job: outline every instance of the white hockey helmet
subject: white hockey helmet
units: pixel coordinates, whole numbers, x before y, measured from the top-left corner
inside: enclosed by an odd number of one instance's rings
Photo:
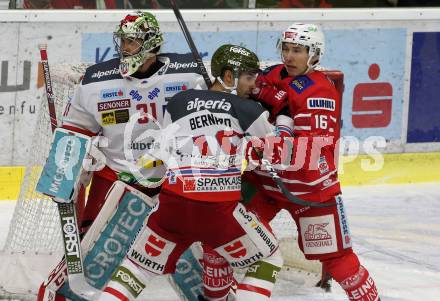
[[[144,64],[149,58],[159,53],[161,46],[163,43],[163,35],[160,30],[159,25],[155,16],[147,12],[139,12],[127,15],[120,23],[117,27],[113,35],[116,49],[120,57],[120,71],[122,76],[129,76],[136,72],[140,66]],[[139,50],[136,54],[130,55],[124,54],[121,48],[122,39],[141,39],[142,43],[139,46]]]
[[[314,24],[293,23],[283,32],[281,37],[278,41],[278,47],[281,52],[282,47],[282,43],[291,43],[301,45],[307,47],[308,51],[309,59],[307,63],[310,69],[312,69],[319,65],[319,63],[324,53],[325,47],[325,39],[324,34],[320,27]],[[314,56],[319,60],[312,65],[311,61]]]

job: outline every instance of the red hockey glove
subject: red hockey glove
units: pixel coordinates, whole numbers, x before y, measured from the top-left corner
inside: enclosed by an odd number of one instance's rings
[[[252,90],[251,98],[252,98],[263,103],[267,109],[268,109],[272,116],[276,116],[280,111],[288,105],[287,100],[287,94],[286,90],[277,87],[271,84],[266,81],[263,75],[259,75],[256,80],[256,88]]]

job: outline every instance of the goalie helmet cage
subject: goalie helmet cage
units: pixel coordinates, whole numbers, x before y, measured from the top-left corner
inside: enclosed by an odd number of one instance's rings
[[[42,168],[49,152],[52,136],[48,106],[44,89],[41,89],[37,97],[42,100],[32,140],[32,144],[24,178],[13,214],[4,248],[0,253],[0,298],[27,300],[35,300],[39,285],[45,280],[49,273],[58,262],[64,253],[57,206],[51,199],[36,192],[35,187]],[[280,241],[280,245],[286,267],[319,274],[321,270],[319,262],[306,261],[297,245],[297,237],[296,226],[287,211],[282,210],[271,224]],[[59,64],[50,66],[57,116],[61,116],[65,105],[72,96],[75,85],[79,83],[88,65],[84,64]],[[338,75],[334,79],[338,80]],[[206,64],[209,71],[209,65]]]

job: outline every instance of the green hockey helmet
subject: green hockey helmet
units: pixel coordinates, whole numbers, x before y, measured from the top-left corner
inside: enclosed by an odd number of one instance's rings
[[[215,52],[212,57],[211,62],[211,71],[212,75],[216,78],[221,78],[225,70],[229,70],[233,71],[235,79],[243,72],[250,72],[250,73],[259,71],[259,60],[256,54],[244,47],[230,44],[226,44],[219,47]]]
[[[121,59],[120,66],[121,75],[125,77],[130,75],[136,72],[140,66],[144,64],[148,59],[159,52],[160,48],[164,41],[162,31],[161,33],[157,19],[151,13],[138,11],[134,14],[127,15],[120,23],[117,27],[113,35],[116,49]],[[126,54],[121,48],[123,39],[133,40],[139,43],[139,51],[134,54]]]

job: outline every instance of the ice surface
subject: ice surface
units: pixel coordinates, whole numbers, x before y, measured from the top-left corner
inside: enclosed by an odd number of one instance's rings
[[[363,265],[367,267],[376,282],[382,301],[436,301],[440,299],[440,183],[425,184],[348,187],[344,188],[343,194],[353,239],[354,249],[358,254]],[[347,300],[342,290],[333,282],[333,293],[325,293],[312,285],[316,280],[315,276],[302,272],[288,272],[284,271],[276,287],[272,300],[279,301],[338,301]],[[144,293],[145,300],[166,301],[174,301],[178,300],[177,296],[168,285],[163,277],[158,277],[151,282]],[[7,235],[7,229],[13,210],[14,202],[6,201],[0,201],[0,250]]]

